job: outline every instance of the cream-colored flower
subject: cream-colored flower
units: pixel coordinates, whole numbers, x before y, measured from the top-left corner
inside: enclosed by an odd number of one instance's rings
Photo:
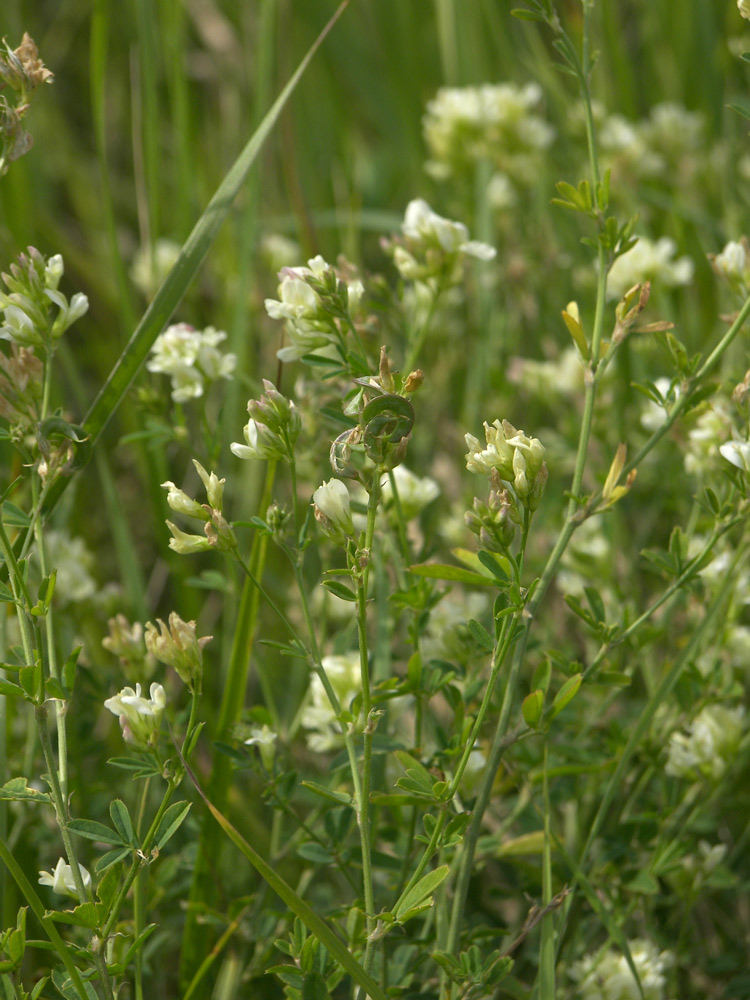
[[[104,707],[118,717],[124,740],[139,749],[146,749],[156,741],[166,703],[166,696],[163,686],[153,682],[150,687],[150,698],[144,698],[141,694],[141,685],[137,683],[135,689],[126,687],[117,694],[104,702]]]
[[[53,871],[39,871],[38,884],[52,887],[55,893],[68,896],[77,899],[79,898],[73,875],[73,869],[60,857]],[[85,889],[89,890],[92,882],[91,875],[83,865],[79,864],[82,881]]]

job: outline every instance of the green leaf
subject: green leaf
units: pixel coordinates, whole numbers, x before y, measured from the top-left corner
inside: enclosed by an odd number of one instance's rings
[[[727,108],[737,113],[741,116],[746,119],[750,119],[750,108],[742,104],[734,103],[727,105]]]
[[[62,672],[63,684],[69,696],[74,690],[78,658],[83,647],[78,646],[72,650],[65,662]]]
[[[550,720],[555,718],[570,702],[576,695],[582,683],[582,673],[577,673],[565,682],[558,692],[551,707],[549,716]]]
[[[180,801],[169,806],[162,818],[155,836],[155,842],[158,849],[161,850],[176,832],[187,816],[191,808],[192,803],[185,801]]]
[[[124,841],[120,835],[109,828],[98,822],[86,819],[77,819],[72,821],[68,825],[68,829],[75,833],[79,836],[93,841],[116,845],[121,847],[128,846],[126,841]]]
[[[349,588],[337,581],[333,580],[323,580],[322,585],[328,589],[333,594],[337,597],[348,602],[356,602],[357,598],[356,594]]]
[[[302,988],[302,1000],[330,1000],[330,994],[326,986],[325,980],[320,972],[313,970],[305,975]]]
[[[79,979],[81,986],[80,991],[65,970],[61,968],[57,968],[53,970],[51,978],[56,988],[65,1000],[81,1000],[81,994],[85,995],[86,1000],[100,1000],[98,994],[90,981],[83,982]]]
[[[351,806],[354,804],[351,796],[347,794],[329,789],[324,786],[313,781],[303,780],[300,785],[315,793],[316,795],[342,805]]]
[[[26,694],[23,688],[19,685],[4,678],[0,678],[0,694],[11,697],[26,697]]]
[[[2,505],[2,522],[8,526],[26,528],[30,526],[31,522],[30,516],[10,501],[6,500]]]
[[[88,901],[79,905],[72,910],[65,910],[61,911],[53,910],[47,911],[46,916],[58,923],[62,923],[94,929],[97,927],[99,922],[97,908],[93,902]]]
[[[522,706],[522,711],[523,717],[527,724],[532,728],[537,728],[542,714],[544,699],[544,692],[541,690],[536,690],[527,696],[524,700]]]
[[[45,684],[45,696],[49,699],[56,699],[61,701],[65,701],[67,697],[67,693],[58,679],[53,677],[48,677]]]
[[[624,888],[629,891],[639,894],[648,895],[656,895],[661,892],[661,888],[657,879],[648,872],[643,870],[638,872],[634,878],[624,884]]]
[[[101,873],[106,871],[119,862],[128,857],[131,853],[132,849],[128,847],[122,847],[107,852],[99,858],[95,866],[96,873]]]
[[[11,590],[6,586],[0,582],[0,602],[11,603],[15,603],[15,599],[13,594]]]
[[[471,619],[467,622],[467,626],[472,636],[478,644],[488,652],[494,651],[494,643],[491,636],[484,627],[476,619]]]
[[[319,865],[327,865],[332,864],[335,860],[334,855],[326,848],[322,845],[315,842],[308,841],[299,845],[297,849],[297,854],[304,859]]]
[[[26,778],[22,777],[16,777],[5,783],[0,789],[0,800],[28,800],[38,802],[51,802],[51,798],[49,793],[40,791],[36,789],[28,787]]]
[[[42,698],[43,682],[42,668],[41,661],[37,661],[35,664],[22,667],[19,671],[19,681],[26,695],[27,699],[39,704]]]
[[[482,549],[477,552],[477,560],[492,574],[493,578],[502,583],[509,581],[511,577],[511,571],[510,562],[504,557],[492,554]]]
[[[123,842],[133,846],[137,845],[134,831],[127,807],[121,800],[115,799],[110,804],[110,815],[114,825]]]
[[[403,915],[413,908],[421,905],[434,892],[450,873],[450,865],[443,865],[425,874],[412,888],[405,892],[397,903],[393,910],[394,917],[400,921]]]
[[[479,586],[483,587],[495,585],[493,580],[487,576],[459,567],[448,564],[434,563],[426,563],[422,564],[416,564],[409,567],[409,572],[415,575],[423,577],[461,583],[471,586]]]
[[[97,897],[103,905],[106,911],[108,911],[117,894],[120,880],[120,874],[112,865],[106,868],[105,873],[98,883],[96,890]]]

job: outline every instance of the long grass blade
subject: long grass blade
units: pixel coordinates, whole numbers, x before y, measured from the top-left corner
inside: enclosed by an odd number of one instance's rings
[[[372,1000],[386,1000],[385,994],[355,958],[351,955],[346,946],[329,926],[262,857],[242,836],[223,814],[208,799],[191,770],[180,754],[187,773],[211,814],[229,838],[249,861],[269,886],[301,921]]]
[[[93,446],[121,402],[144,362],[156,338],[166,324],[196,275],[264,143],[316,52],[350,1],[344,0],[319,35],[219,186],[182,247],[177,261],[167,276],[100,391],[84,421],[84,427]],[[54,507],[69,480],[61,477],[50,490],[47,507],[48,512]]]

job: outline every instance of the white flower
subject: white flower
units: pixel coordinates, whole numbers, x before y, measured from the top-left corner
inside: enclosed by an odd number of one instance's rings
[[[737,5],[740,15],[744,18],[750,21],[750,0],[737,0]]]
[[[741,706],[731,709],[721,705],[708,705],[687,725],[687,731],[673,733],[670,738],[665,773],[678,777],[695,778],[705,776],[718,781],[730,761],[735,755],[741,738],[744,725],[744,710]]]
[[[691,474],[701,476],[718,469],[721,462],[719,447],[728,437],[731,427],[731,413],[728,401],[720,396],[715,396],[704,412],[699,413],[694,426],[688,433],[689,446],[686,451],[684,461],[686,471]]]
[[[342,308],[339,293],[343,283],[346,287],[348,310],[350,315],[356,312],[364,290],[360,280],[344,281],[332,266],[327,263],[320,254],[308,261],[306,267],[284,267],[280,273],[281,282],[278,289],[279,299],[265,299],[265,308],[270,318],[285,320],[290,344],[277,352],[277,357],[284,362],[290,362],[312,353],[322,357],[337,358],[336,344],[340,337],[333,313]],[[320,293],[307,282],[312,278],[338,289],[335,293],[336,305],[328,299],[328,293]]]
[[[722,456],[733,465],[746,473],[750,472],[750,441],[731,441],[723,444],[719,447],[719,451]]]
[[[528,185],[534,172],[532,168],[538,161],[541,152],[551,144],[555,133],[551,126],[533,111],[541,98],[541,88],[534,82],[521,87],[511,83],[501,83],[462,88],[446,87],[439,89],[434,99],[428,103],[423,121],[424,136],[432,157],[425,167],[435,177],[444,178],[457,171],[471,167],[479,160],[490,160],[519,184]]]
[[[57,571],[55,591],[55,601],[61,603],[77,603],[90,600],[96,596],[100,589],[92,574],[96,561],[92,553],[80,537],[72,537],[64,530],[49,530],[44,537],[47,550],[47,561],[50,568]]]
[[[546,482],[547,474],[544,462],[545,448],[537,438],[530,438],[522,430],[518,430],[506,420],[500,422],[497,418],[492,425],[484,423],[486,447],[482,448],[478,439],[467,433],[465,438],[469,451],[465,458],[468,471],[489,475],[495,468],[503,481],[513,486],[516,494],[522,500],[538,500]]]
[[[171,377],[173,401],[181,403],[202,396],[204,392],[204,380],[230,379],[236,366],[236,356],[232,354],[222,354],[216,347],[226,339],[226,333],[209,326],[201,332],[186,323],[173,324],[157,337],[151,350],[152,357],[145,365],[150,372],[167,374]]]
[[[166,696],[163,686],[153,682],[150,687],[150,699],[141,696],[141,684],[136,684],[136,688],[126,687],[116,695],[104,701],[104,707],[119,718],[124,740],[140,749],[146,749],[148,745],[155,742],[166,703]]]
[[[578,1000],[641,1000],[641,994],[644,1000],[665,1000],[666,972],[674,962],[670,952],[660,952],[654,944],[646,940],[638,939],[629,942],[629,950],[641,984],[642,993],[624,956],[610,949],[597,955],[586,956],[571,969],[570,975],[578,984]]]
[[[607,294],[610,299],[620,298],[629,289],[635,285],[650,280],[655,286],[668,288],[687,285],[692,279],[694,271],[694,263],[690,258],[684,257],[674,260],[677,245],[670,237],[663,237],[655,242],[645,237],[640,237],[634,247],[616,259],[608,275]]]
[[[712,258],[712,264],[716,273],[726,281],[730,286],[735,288],[747,285],[749,273],[746,247],[743,242],[730,241],[724,248],[721,253]]]
[[[270,771],[273,765],[275,749],[275,742],[279,735],[266,724],[261,727],[257,726],[251,728],[250,733],[250,737],[244,741],[246,745],[254,745],[258,747],[264,767]]]
[[[511,382],[521,385],[525,391],[540,398],[549,398],[550,395],[579,396],[583,389],[584,381],[584,367],[577,349],[573,346],[563,350],[555,360],[537,360],[518,357],[511,360],[508,377]]]
[[[415,517],[440,494],[440,488],[436,481],[430,477],[419,477],[412,472],[403,465],[399,465],[393,471],[402,512],[405,518],[409,520]],[[393,494],[390,477],[386,476],[382,483],[382,500],[387,505],[393,501]]]
[[[341,744],[343,740],[340,728],[318,673],[312,675],[309,692],[310,701],[304,709],[301,718],[302,726],[311,731],[307,736],[307,742],[310,749],[316,752],[325,752]],[[323,656],[322,666],[343,710],[348,709],[352,700],[361,689],[360,657],[358,650],[342,655]]]
[[[461,223],[447,219],[435,213],[424,199],[414,199],[408,204],[402,228],[404,235],[416,245],[439,248],[449,254],[463,253],[487,261],[494,259],[497,250],[487,244],[475,241],[470,241],[467,227]]]
[[[51,886],[54,892],[77,899],[79,898],[75,883],[71,866],[66,863],[61,856],[52,872],[39,871],[38,883],[47,886]],[[87,891],[91,885],[91,875],[83,865],[79,864],[80,872],[84,887]]]
[[[336,540],[341,540],[342,536],[350,536],[354,534],[354,529],[351,513],[349,492],[342,481],[335,479],[323,483],[314,493],[313,498],[316,518],[327,533]]]

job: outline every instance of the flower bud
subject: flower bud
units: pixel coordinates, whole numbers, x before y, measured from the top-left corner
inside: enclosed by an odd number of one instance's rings
[[[158,629],[152,622],[146,623],[145,642],[148,649],[156,659],[169,666],[173,667],[185,684],[193,691],[200,692],[203,668],[202,649],[213,638],[207,635],[199,639],[196,634],[196,622],[184,622],[176,612],[172,612],[169,617],[169,628],[161,619],[157,619]]]
[[[325,533],[333,540],[343,545],[347,538],[354,535],[354,527],[351,514],[349,493],[344,483],[336,479],[332,479],[320,486],[313,494],[314,512],[316,519]]]

